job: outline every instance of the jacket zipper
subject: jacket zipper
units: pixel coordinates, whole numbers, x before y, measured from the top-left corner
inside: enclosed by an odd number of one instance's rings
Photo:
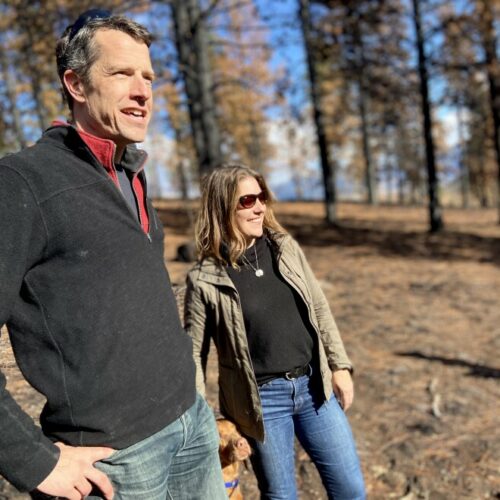
[[[143,219],[138,201],[138,197],[133,184],[133,179],[143,170],[145,162],[147,159],[147,153],[144,154],[144,158],[137,172],[135,172],[131,182],[131,189],[138,208],[137,213],[135,213],[123,196],[118,177],[114,160],[116,152],[116,144],[112,142],[112,155],[109,162],[111,166],[111,169],[107,168],[96,156],[92,149],[82,137],[80,138],[84,144],[85,149],[96,162],[94,166],[101,168],[105,171],[107,177],[110,178],[113,183],[118,190],[128,210],[133,217],[135,222],[139,225],[142,233],[145,234],[149,242],[152,243],[152,239],[150,231],[146,232],[143,227]],[[145,208],[149,222],[151,213],[148,208],[147,199],[147,190],[146,181],[144,181],[144,193]],[[149,224],[149,231],[151,228],[151,224]]]
[[[143,219],[137,194],[133,184],[133,181],[139,174],[144,168],[145,162],[147,158],[146,155],[137,172],[135,172],[130,182],[132,191],[137,205],[137,212],[139,220],[137,221],[136,215],[128,205],[129,204],[125,201],[128,209],[133,216],[135,221],[139,224],[141,230],[146,236],[149,242],[152,243],[152,238],[150,232],[151,226],[151,222],[149,225],[149,232],[144,231],[143,224]],[[120,191],[123,198],[123,194],[120,187],[114,162],[114,157],[116,150],[116,145],[113,145],[113,160],[111,161],[112,171],[112,179]],[[145,202],[145,207],[148,217],[148,221],[150,221],[150,211],[148,210],[147,197],[146,182],[144,182],[144,192],[143,194]]]

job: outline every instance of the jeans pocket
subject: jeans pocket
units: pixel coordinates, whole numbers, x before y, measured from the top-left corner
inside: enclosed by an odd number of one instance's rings
[[[258,386],[259,390],[265,389],[271,386],[276,380],[277,379],[272,379]]]

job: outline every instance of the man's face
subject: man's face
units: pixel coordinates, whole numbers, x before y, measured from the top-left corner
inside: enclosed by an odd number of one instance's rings
[[[112,140],[117,146],[117,154],[119,158],[126,145],[131,143],[142,142],[145,138],[152,111],[152,83],[154,75],[147,45],[120,31],[103,29],[96,33],[95,40],[98,45],[99,56],[90,71],[90,83],[82,87],[82,98],[75,103],[75,121],[77,126],[87,132],[99,137]]]

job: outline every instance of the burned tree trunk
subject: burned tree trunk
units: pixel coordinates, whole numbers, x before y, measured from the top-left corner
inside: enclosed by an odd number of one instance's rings
[[[336,197],[335,174],[335,165],[330,156],[329,147],[326,133],[325,118],[324,114],[322,110],[319,85],[314,50],[314,45],[311,32],[311,25],[309,0],[299,0],[299,12],[304,40],[310,83],[310,90],[315,126],[323,176],[323,180],[325,196],[326,220],[332,224],[336,223]]]
[[[177,51],[180,69],[184,80],[186,93],[188,98],[188,106],[196,153],[199,165],[200,178],[218,165],[221,160],[221,145],[219,128],[216,117],[215,102],[213,92],[213,83],[208,54],[208,38],[204,19],[197,0],[174,0],[170,3],[174,22]]]
[[[365,166],[365,185],[367,196],[367,204],[374,204],[376,200],[374,167],[371,156],[369,123],[368,118],[367,101],[368,91],[367,78],[365,72],[366,63],[364,41],[359,26],[359,22],[355,22],[353,28],[353,40],[356,53],[356,75],[358,86],[358,105],[361,123],[362,147]]]
[[[371,157],[370,142],[368,120],[366,105],[366,88],[364,82],[364,74],[359,74],[359,91],[358,102],[361,121],[362,142],[363,148],[363,154],[365,165],[365,183],[367,195],[367,204],[373,204],[376,202],[375,179],[373,164]]]
[[[421,103],[424,125],[424,134],[427,169],[428,199],[430,231],[435,232],[441,230],[443,227],[441,208],[439,200],[439,184],[437,176],[435,158],[435,151],[432,133],[432,120],[429,96],[428,81],[427,62],[424,47],[424,42],[421,24],[421,18],[419,0],[413,0],[413,17],[416,34],[416,41],[418,56],[418,69],[420,80]]]
[[[18,106],[17,107],[15,84],[12,73],[9,69],[9,66],[5,50],[0,50],[0,65],[3,76],[7,101],[8,111],[10,112],[12,119],[12,126],[18,144],[20,148],[26,148],[27,143],[21,121],[21,118]]]
[[[495,33],[493,12],[490,0],[481,0],[481,10],[480,14],[482,27],[483,46],[489,84],[490,101],[494,127],[493,134],[493,141],[496,157],[498,170],[497,183],[497,194],[498,222],[500,225],[500,83],[499,64],[496,49],[496,37]]]

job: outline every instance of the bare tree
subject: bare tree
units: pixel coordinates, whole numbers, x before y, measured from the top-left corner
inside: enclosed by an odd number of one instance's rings
[[[310,5],[309,0],[299,0],[299,16],[301,23],[305,47],[310,83],[310,91],[318,145],[320,154],[321,163],[325,196],[326,220],[331,224],[337,223],[336,206],[335,164],[332,160],[330,155],[326,132],[325,121],[325,116],[322,110],[318,76],[316,66],[315,53],[311,31],[311,24]]]
[[[432,124],[427,65],[422,28],[422,22],[420,10],[420,0],[413,0],[413,19],[415,27],[416,37],[416,43],[418,55],[418,70],[420,78],[420,85],[421,101],[423,120],[423,129],[425,144],[427,171],[429,217],[430,231],[435,232],[443,229],[443,223],[439,198],[439,184],[436,171],[435,150],[432,134]]]
[[[6,110],[10,115],[12,119],[12,127],[18,146],[22,148],[26,147],[27,143],[21,121],[21,117],[17,103],[17,97],[15,87],[15,82],[12,74],[10,70],[6,50],[0,50],[0,66],[5,87],[6,101]]]
[[[209,172],[219,164],[221,159],[221,145],[220,134],[216,116],[216,112],[213,91],[213,80],[209,61],[208,46],[208,37],[205,22],[205,17],[200,8],[198,0],[172,0],[170,4],[174,23],[176,44],[180,70],[184,80],[196,154],[199,164],[199,171],[200,177]]]
[[[500,71],[498,57],[496,51],[496,46],[497,42],[494,25],[494,19],[492,6],[490,0],[480,0],[478,6],[481,25],[481,30],[489,87],[491,110],[493,121],[493,144],[496,156],[498,168],[497,187],[498,222],[500,225],[500,124]]]

